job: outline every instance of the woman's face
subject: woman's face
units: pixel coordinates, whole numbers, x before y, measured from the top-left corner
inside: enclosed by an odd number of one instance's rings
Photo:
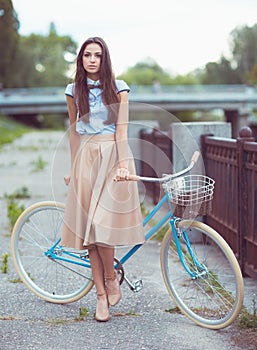
[[[86,71],[89,78],[94,80],[98,80],[99,78],[99,74],[101,62],[102,53],[102,49],[100,45],[96,43],[92,43],[87,45],[84,51],[82,60],[83,66]]]

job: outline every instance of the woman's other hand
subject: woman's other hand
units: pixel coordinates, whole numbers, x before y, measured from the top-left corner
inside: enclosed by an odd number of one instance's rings
[[[64,177],[64,181],[65,185],[67,185],[68,186],[70,182],[70,175],[65,175]]]

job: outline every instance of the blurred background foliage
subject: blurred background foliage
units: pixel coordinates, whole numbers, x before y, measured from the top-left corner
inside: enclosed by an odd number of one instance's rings
[[[60,86],[66,85],[71,79],[74,72],[74,62],[78,48],[78,44],[69,36],[59,36],[54,23],[50,24],[48,35],[32,34],[28,36],[19,35],[19,19],[11,0],[0,0],[0,7],[2,15],[0,17],[0,50],[1,54],[0,65],[0,81],[4,88],[25,87]],[[216,62],[207,62],[204,68],[198,69],[183,76],[182,75],[172,76],[167,72],[156,62],[150,58],[146,58],[143,62],[139,62],[118,77],[125,80],[130,84],[143,85],[151,85],[157,81],[162,85],[205,84],[257,84],[257,23],[251,27],[247,26],[242,26],[232,29],[229,40],[230,42],[230,52],[229,59],[223,56]]]
[[[60,36],[54,23],[50,23],[48,35],[44,35],[32,33],[28,36],[19,35],[19,19],[11,0],[0,0],[0,89],[13,88],[48,87],[64,87],[73,80],[75,69],[75,61],[78,48],[78,43],[69,36]],[[207,62],[205,66],[183,75],[172,75],[161,67],[156,61],[149,57],[129,68],[116,78],[123,79],[131,86],[132,90],[145,85],[152,86],[152,90],[161,86],[180,85],[223,84],[245,84],[251,86],[257,84],[257,23],[250,27],[246,25],[232,29],[229,37],[230,47],[229,57],[221,56],[217,62]],[[64,116],[43,115],[32,118],[25,117],[18,120],[34,126],[39,127],[50,127],[55,128],[60,126],[64,127]],[[215,119],[215,116],[192,111],[193,112],[180,112],[175,115],[182,121]],[[152,119],[157,117],[143,115],[141,119],[148,117]]]

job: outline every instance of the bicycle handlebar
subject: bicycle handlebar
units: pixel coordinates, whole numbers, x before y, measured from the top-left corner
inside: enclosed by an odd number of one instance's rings
[[[191,159],[190,163],[188,167],[184,169],[179,172],[172,174],[166,174],[162,177],[161,178],[155,177],[143,177],[136,175],[129,175],[127,179],[124,181],[138,181],[157,182],[164,182],[182,175],[186,173],[192,169],[198,160],[200,155],[200,153],[199,151],[195,151]]]

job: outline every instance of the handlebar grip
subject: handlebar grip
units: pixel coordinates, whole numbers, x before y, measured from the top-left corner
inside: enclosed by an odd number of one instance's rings
[[[131,174],[125,179],[123,180],[118,180],[114,179],[114,181],[119,182],[134,181],[140,181],[140,176]]]
[[[191,162],[195,164],[197,162],[200,155],[200,152],[199,151],[195,151],[192,157]]]
[[[133,174],[129,175],[127,181],[140,181],[140,176],[136,175],[131,175]]]

